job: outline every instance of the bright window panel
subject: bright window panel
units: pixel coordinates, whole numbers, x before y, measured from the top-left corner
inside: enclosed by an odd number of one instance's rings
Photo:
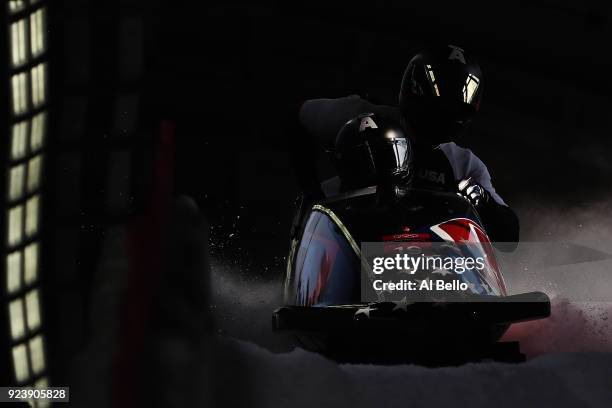
[[[9,0],[9,10],[13,13],[15,13],[20,11],[24,9],[25,5],[25,0]]]
[[[26,47],[27,42],[26,33],[26,21],[27,20],[23,19],[11,24],[10,30],[11,44],[11,51],[12,63],[14,67],[19,66],[24,64],[28,59]]]
[[[32,68],[31,73],[32,102],[34,107],[38,107],[45,103],[46,99],[46,86],[45,82],[46,76],[46,63],[42,63]]]
[[[8,223],[8,245],[13,246],[17,245],[22,241],[23,235],[23,206],[19,205],[9,210]]]
[[[45,50],[45,10],[46,9],[42,8],[33,13],[30,17],[30,31],[31,51],[33,56],[36,57],[42,54]]]
[[[32,192],[39,188],[41,179],[42,165],[42,155],[39,155],[29,160],[28,165],[27,186],[28,192]]]
[[[25,113],[28,109],[28,75],[25,73],[21,73],[12,76],[11,81],[12,98],[13,108],[13,114],[18,115]]]
[[[34,388],[41,389],[48,388],[49,386],[49,382],[47,378],[46,377],[42,377],[35,382],[34,387]],[[39,408],[46,408],[51,406],[50,400],[45,399],[41,399],[35,402],[37,403],[36,407]]]
[[[49,382],[47,378],[45,377],[43,377],[41,378],[35,382],[35,388],[45,388],[49,387]]]
[[[40,196],[36,195],[28,200],[26,204],[26,212],[25,231],[27,236],[30,237],[36,234],[38,231],[40,207]]]
[[[22,382],[26,381],[29,377],[29,369],[27,356],[27,352],[25,344],[20,344],[12,348],[12,354],[15,373],[15,378],[17,382]]]
[[[47,399],[41,399],[36,401],[37,405],[36,404],[36,408],[50,408],[51,406],[51,400]],[[48,380],[47,380],[45,376],[35,383],[35,387],[38,388],[48,388],[49,386]]]
[[[45,358],[43,346],[43,339],[41,335],[38,335],[30,340],[29,345],[31,367],[34,374],[40,374],[45,368]]]
[[[17,251],[8,255],[6,264],[7,272],[7,291],[9,294],[21,289],[22,283],[21,273],[22,255],[21,251]]]
[[[39,328],[41,323],[40,312],[40,306],[39,293],[38,289],[34,289],[26,294],[25,301],[26,309],[27,325],[29,330],[33,331]]]
[[[29,125],[27,121],[23,121],[13,125],[12,128],[11,156],[13,160],[17,160],[22,158],[27,154],[27,149],[28,129]]]
[[[51,406],[51,400],[45,399],[47,400],[45,400],[42,399],[37,401],[37,405],[36,408],[50,408]]]
[[[23,196],[24,191],[25,177],[25,165],[22,164],[11,168],[9,178],[9,199],[12,201],[19,199]]]
[[[38,242],[34,242],[26,247],[24,251],[24,280],[27,285],[34,283],[38,277],[38,272],[39,246]]]
[[[25,333],[25,323],[23,309],[23,302],[22,298],[18,298],[10,302],[9,307],[9,313],[11,332],[12,339],[16,340],[22,337]]]
[[[31,150],[34,151],[38,150],[43,147],[46,130],[46,112],[41,112],[35,116],[32,120],[32,129],[30,145]]]

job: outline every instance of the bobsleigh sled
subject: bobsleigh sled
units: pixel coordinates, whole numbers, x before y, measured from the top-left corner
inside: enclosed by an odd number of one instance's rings
[[[284,305],[273,313],[273,329],[293,333],[302,346],[341,361],[392,363],[409,362],[431,365],[442,365],[489,359],[504,361],[520,361],[524,359],[518,344],[498,341],[512,323],[547,317],[550,313],[550,300],[540,292],[509,295],[494,250],[482,221],[470,201],[446,188],[414,178],[414,169],[423,169],[439,160],[434,149],[418,147],[394,119],[366,112],[347,122],[337,134],[332,160],[339,176],[322,184],[323,199],[301,199],[293,222],[284,288]],[[375,271],[377,259],[385,262],[394,255],[405,256],[450,260],[449,268],[437,264],[409,270],[404,267],[385,272]],[[398,292],[388,284],[407,282]],[[470,259],[481,263],[468,265],[457,261]],[[434,280],[442,286],[433,290],[428,284]],[[410,289],[416,284],[419,290]]]
[[[525,360],[517,343],[499,340],[512,323],[548,317],[550,313],[550,301],[546,294],[538,292],[509,295],[494,250],[476,210],[466,199],[453,193],[414,189],[397,200],[384,201],[374,186],[339,194],[309,203],[302,201],[296,212],[284,285],[284,305],[272,313],[274,331],[294,334],[299,345],[342,362],[398,363],[407,362],[434,366],[486,360],[517,362]],[[404,245],[412,243],[467,244],[472,254],[487,259],[484,270],[469,270],[454,276],[471,289],[455,298],[452,290],[443,296],[433,295],[429,298],[363,301],[362,275],[365,261],[361,249],[361,243],[378,242],[387,245]]]

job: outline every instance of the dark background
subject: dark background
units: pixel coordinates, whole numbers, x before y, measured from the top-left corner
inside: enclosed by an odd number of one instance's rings
[[[378,2],[319,1],[299,2],[263,2],[147,0],[39,0],[48,8],[49,120],[45,165],[42,271],[45,327],[50,371],[55,383],[67,383],[73,377],[95,388],[85,396],[93,400],[108,386],[115,342],[131,340],[116,327],[125,314],[122,306],[133,300],[124,293],[126,277],[134,267],[127,261],[125,229],[155,203],[153,191],[160,180],[157,143],[162,121],[175,125],[173,195],[190,195],[209,220],[211,253],[224,274],[263,283],[279,279],[288,247],[288,231],[297,190],[289,150],[302,142],[286,129],[304,99],[366,93],[382,103],[395,104],[402,71],[416,50],[430,43],[454,43],[479,58],[484,71],[484,96],[481,112],[465,142],[488,166],[498,191],[522,218],[524,237],[539,239],[533,221],[550,210],[558,214],[575,207],[587,209],[609,197],[611,130],[612,9],[595,1],[431,2],[382,1]],[[228,298],[248,298],[261,307],[261,292],[245,293],[244,286],[228,287]],[[145,273],[129,295],[145,292],[150,279]],[[0,87],[5,101],[9,98],[8,79]],[[260,314],[269,322],[269,304],[262,305]],[[4,346],[0,362],[7,362],[10,348]],[[269,286],[271,299],[278,294],[276,282]],[[6,30],[1,47],[6,56],[8,44]],[[0,319],[0,329],[8,330],[6,316]],[[8,120],[8,103],[1,118]],[[1,147],[8,152],[7,137]],[[1,71],[9,78],[8,65]]]
[[[382,103],[395,104],[401,75],[413,52],[428,43],[445,42],[459,45],[478,57],[484,69],[485,93],[480,117],[475,121],[470,137],[465,142],[488,164],[498,191],[513,207],[527,207],[532,203],[580,204],[607,192],[612,168],[610,164],[610,53],[606,52],[610,32],[609,9],[592,2],[513,2],[502,5],[490,2],[454,2],[450,4],[395,1],[361,3],[312,1],[305,4],[269,3],[218,3],[205,10],[194,10],[192,4],[173,5],[166,10],[155,66],[164,84],[164,98],[179,123],[178,156],[178,190],[192,195],[214,220],[228,227],[227,217],[241,216],[235,231],[222,230],[216,237],[221,243],[236,244],[265,258],[276,252],[285,235],[295,188],[287,144],[299,143],[283,126],[296,113],[300,102],[311,97],[338,97],[354,93],[369,94]],[[232,241],[223,239],[236,231]]]

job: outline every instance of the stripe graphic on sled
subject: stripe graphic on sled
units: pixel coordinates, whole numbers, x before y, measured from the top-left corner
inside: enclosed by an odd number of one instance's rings
[[[459,244],[466,244],[469,248],[484,255],[486,267],[482,271],[486,282],[494,287],[500,295],[506,296],[506,287],[492,246],[489,238],[483,229],[475,221],[465,218],[455,218],[430,227],[431,231],[444,240],[448,242]]]

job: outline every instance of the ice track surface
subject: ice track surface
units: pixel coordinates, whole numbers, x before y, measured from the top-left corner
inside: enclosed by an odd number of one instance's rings
[[[216,380],[226,382],[223,377],[239,370],[243,388],[241,394],[218,392],[216,401],[224,405],[247,403],[250,407],[427,407],[450,406],[489,407],[549,406],[560,407],[609,407],[612,400],[612,353],[570,353],[541,356],[523,364],[482,363],[446,368],[430,369],[411,365],[389,366],[357,365],[338,365],[317,355],[298,349],[288,353],[276,354],[251,343],[228,339],[218,345],[215,354],[223,368],[223,375]]]

